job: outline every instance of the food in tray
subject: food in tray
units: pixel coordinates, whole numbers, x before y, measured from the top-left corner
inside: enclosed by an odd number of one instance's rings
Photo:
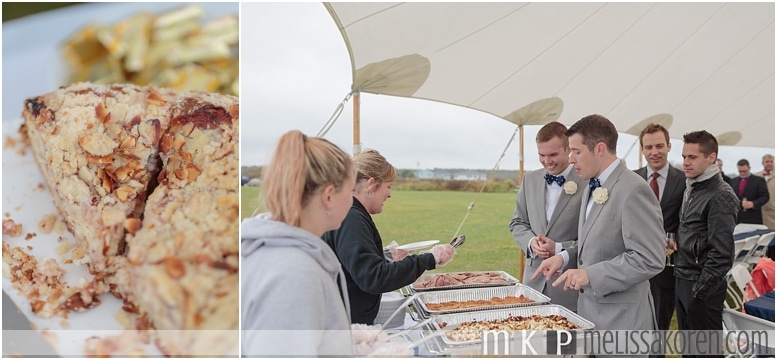
[[[104,85],[80,83],[25,100],[21,135],[33,147],[34,156],[50,189],[54,203],[78,243],[70,256],[74,263],[87,265],[94,277],[110,286],[110,291],[125,301],[124,309],[139,314],[135,325],[140,329],[175,330],[236,330],[238,326],[238,226],[239,211],[238,166],[239,106],[237,97],[199,91],[176,93],[169,90],[125,84]],[[186,354],[190,349],[179,344],[185,343],[203,345],[186,337],[216,333],[190,331],[176,334],[160,331],[156,341],[165,354]],[[237,333],[225,335],[230,339],[212,339],[224,344],[234,343],[234,352],[237,348]]]
[[[509,331],[526,330],[571,330],[579,328],[565,317],[560,315],[550,315],[546,316],[538,315],[526,316],[509,316],[504,319],[500,319],[489,321],[477,321],[463,322],[450,331],[446,332],[446,337],[451,340],[456,342],[475,341],[480,340],[483,331],[496,330],[505,330]],[[445,328],[448,324],[444,322],[439,324],[440,328]]]
[[[416,288],[427,288],[451,286],[479,284],[505,284],[510,282],[500,272],[461,272],[457,273],[434,274],[432,277],[423,277],[412,285]]]
[[[442,311],[455,310],[478,307],[489,306],[511,305],[514,304],[522,304],[534,302],[535,301],[521,294],[520,296],[493,297],[489,300],[478,300],[456,301],[451,301],[439,303],[427,303],[425,304],[428,309],[432,311]]]
[[[71,36],[62,46],[61,51],[68,68],[68,82],[89,81],[99,83],[129,83],[171,88],[177,91],[192,90],[215,91],[234,95],[238,95],[238,51],[239,27],[237,14],[226,15],[206,24],[200,24],[206,12],[201,5],[191,4],[160,14],[153,14],[149,12],[138,12],[114,24],[90,23]]]

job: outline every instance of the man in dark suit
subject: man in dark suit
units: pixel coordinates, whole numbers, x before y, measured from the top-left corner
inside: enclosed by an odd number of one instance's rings
[[[658,199],[661,207],[664,231],[668,233],[676,233],[679,225],[679,220],[685,187],[685,176],[684,172],[668,164],[668,153],[671,149],[671,143],[667,129],[658,124],[649,124],[640,134],[640,142],[642,153],[648,165],[634,171],[644,179],[648,180],[649,185]],[[666,266],[662,272],[650,279],[650,288],[653,296],[656,315],[659,330],[668,330],[675,307],[675,285],[674,270],[672,266]]]
[[[740,200],[741,204],[737,219],[737,224],[741,223],[756,224],[763,224],[761,208],[769,201],[769,194],[767,185],[764,178],[751,174],[748,160],[742,159],[737,164],[740,177],[732,179],[729,183]]]

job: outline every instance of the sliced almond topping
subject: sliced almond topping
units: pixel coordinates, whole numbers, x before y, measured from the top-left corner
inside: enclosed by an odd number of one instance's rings
[[[133,235],[141,228],[142,224],[140,219],[134,218],[129,218],[124,221],[124,228],[125,228],[127,232]]]
[[[239,118],[239,104],[235,104],[231,106],[230,105],[229,111],[228,109],[229,115],[233,118],[231,119],[235,119]]]
[[[117,146],[116,142],[104,134],[99,133],[97,134],[89,134],[79,139],[78,144],[89,154],[95,156],[105,156],[110,155]]]
[[[116,170],[116,176],[118,180],[122,182],[126,181],[132,169],[128,166],[123,166]]]
[[[176,150],[180,150],[185,143],[185,137],[179,134],[177,135],[176,135],[174,140],[173,141],[172,148]]]
[[[124,158],[132,160],[140,160],[140,158],[136,155],[132,153],[121,151],[123,152],[119,152],[116,154]]]
[[[87,153],[86,156],[88,162],[98,165],[107,165],[112,163],[114,159],[113,155],[101,156],[95,156]]]
[[[61,129],[59,125],[56,125],[51,134],[52,135],[57,135],[59,134]]]
[[[186,163],[185,170],[186,168],[187,174],[187,179],[189,182],[193,182],[198,176],[201,172],[194,164],[190,163]]]
[[[152,88],[147,88],[149,89],[148,94],[147,98],[146,96],[146,101],[151,104],[159,106],[163,105],[167,102],[156,90]]]
[[[160,121],[157,119],[151,119],[146,122],[151,124],[153,129],[152,146],[152,147],[156,147],[157,146],[162,135],[161,126]]]
[[[134,149],[137,143],[137,138],[133,136],[130,136],[125,138],[119,146],[119,149]]]
[[[131,177],[132,178],[137,180],[146,173],[146,170],[144,169],[136,169],[132,172]]]
[[[165,133],[161,138],[160,151],[163,153],[167,153],[172,149],[173,141],[173,135],[169,133]]]
[[[126,201],[132,193],[133,192],[133,188],[127,185],[122,185],[122,186],[118,188],[115,190],[115,194],[118,199],[123,202],[127,202]]]
[[[183,125],[182,132],[184,135],[188,137],[190,135],[194,128],[194,123],[190,122]]]
[[[105,107],[105,105],[101,102],[96,106],[95,110],[95,114],[97,118],[102,122],[100,123],[106,124],[110,119],[110,114]]]
[[[191,162],[193,158],[192,154],[187,152],[181,151],[180,150],[181,157],[186,161],[187,161]]]
[[[178,180],[183,180],[188,178],[188,175],[186,170],[184,169],[178,168],[180,169],[175,169],[173,172],[176,178],[180,179]]]
[[[174,279],[178,279],[184,276],[186,272],[185,266],[181,260],[177,258],[173,257],[169,257],[164,260],[167,273]]]

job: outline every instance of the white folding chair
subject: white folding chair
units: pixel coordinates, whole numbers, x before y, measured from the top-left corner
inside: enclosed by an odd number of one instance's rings
[[[746,232],[750,232],[752,231],[768,229],[768,227],[762,224],[761,224],[740,223],[735,225],[735,228],[733,233],[734,235]]]
[[[759,235],[755,235],[750,237],[740,240],[734,242],[735,248],[739,247],[739,251],[735,253],[734,264],[743,264],[746,268],[750,266],[746,261],[756,246],[760,237]]]
[[[748,284],[750,285],[751,289],[755,294],[756,299],[761,295],[756,288],[752,281],[752,277],[749,271],[746,266],[739,264],[734,264],[729,272],[737,287],[741,291],[743,298],[743,302],[751,300],[747,295],[745,291]]]
[[[759,331],[763,330],[770,331],[774,331],[775,327],[775,323],[736,310],[728,309],[723,309],[722,317],[724,328],[730,331],[740,331],[745,330],[750,331],[754,330]],[[751,341],[748,343],[737,343],[729,344],[729,349],[737,349],[741,350],[731,354],[727,357],[754,357],[758,354],[753,350],[759,347],[759,351],[766,351],[766,345],[770,345],[774,346],[774,344],[762,344],[760,339],[756,336],[746,338]],[[741,338],[733,340],[743,340]],[[731,341],[731,338],[726,339]]]
[[[761,235],[757,241],[756,244],[751,252],[743,261],[749,265],[747,266],[754,267],[765,254],[768,246],[770,242],[774,239],[776,233],[773,232]]]

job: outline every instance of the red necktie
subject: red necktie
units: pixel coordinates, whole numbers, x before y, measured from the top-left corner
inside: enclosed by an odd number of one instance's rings
[[[659,173],[655,172],[652,174],[652,178],[649,184],[650,187],[654,193],[657,199],[660,199],[659,194],[659,187],[657,182],[657,178],[661,175]]]

